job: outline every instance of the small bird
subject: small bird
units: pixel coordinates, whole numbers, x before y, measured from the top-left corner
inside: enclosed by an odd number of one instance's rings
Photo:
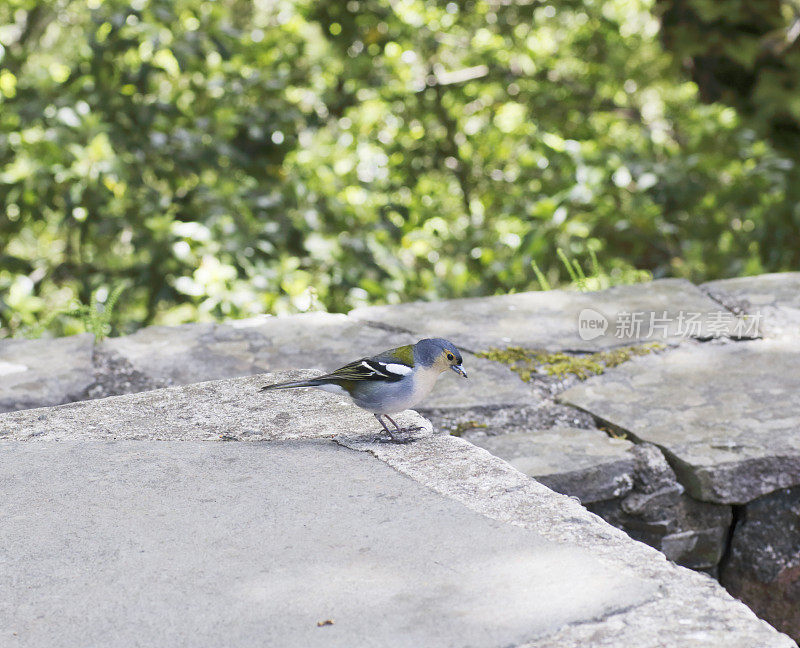
[[[259,391],[305,387],[314,387],[330,392],[349,395],[357,406],[373,413],[393,441],[397,440],[382,418],[388,419],[399,433],[410,431],[401,429],[389,415],[412,408],[428,395],[440,374],[449,369],[466,378],[467,374],[462,367],[462,355],[452,342],[441,338],[428,338],[411,345],[407,345],[388,350],[371,357],[361,358],[329,373],[312,379],[284,382],[265,386]]]

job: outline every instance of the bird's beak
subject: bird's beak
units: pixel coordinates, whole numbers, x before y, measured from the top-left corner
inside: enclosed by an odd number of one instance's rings
[[[450,368],[455,372],[459,374],[465,378],[467,378],[467,374],[461,366],[462,365],[452,365]]]

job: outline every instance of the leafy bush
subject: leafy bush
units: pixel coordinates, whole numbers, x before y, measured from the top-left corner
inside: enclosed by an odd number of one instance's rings
[[[698,280],[793,267],[800,247],[773,232],[791,227],[796,168],[790,152],[778,152],[730,106],[704,103],[659,39],[659,24],[649,0],[559,0],[549,4],[404,0],[295,1],[197,0],[7,0],[0,13],[0,335],[28,331],[44,322],[55,335],[81,330],[79,321],[50,315],[125,282],[128,287],[108,323],[121,333],[143,325],[323,308],[340,312],[361,304],[537,289],[534,261],[548,283],[570,280],[555,250],[583,260],[600,254],[608,277],[630,276],[635,269]]]

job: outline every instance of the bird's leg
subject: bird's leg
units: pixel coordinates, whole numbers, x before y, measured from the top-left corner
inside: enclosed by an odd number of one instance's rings
[[[389,441],[395,443],[408,443],[414,439],[410,437],[405,438],[396,436],[387,426],[382,419],[383,416],[388,419],[394,426],[397,433],[403,434],[421,428],[408,428],[404,429],[399,427],[395,421],[385,414],[377,414],[376,412],[375,416],[389,436]],[[375,441],[381,441],[380,437]]]
[[[403,433],[408,432],[412,432],[417,431],[423,429],[423,428],[419,426],[415,426],[407,428],[400,428],[398,424],[390,417],[385,414],[384,415],[395,427],[397,432]]]
[[[395,438],[391,430],[387,427],[385,423],[380,416],[386,416],[375,413],[374,415],[378,421],[379,421],[383,428],[389,436],[393,442]],[[397,429],[397,424],[392,421],[392,422]],[[385,418],[389,418],[388,416]]]
[[[398,425],[391,417],[386,414],[382,415],[384,416],[393,424],[397,432],[402,432],[401,428]]]

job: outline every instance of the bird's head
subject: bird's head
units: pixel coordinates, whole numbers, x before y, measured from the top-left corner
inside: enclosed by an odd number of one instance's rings
[[[466,378],[467,374],[462,367],[462,356],[460,352],[452,342],[442,338],[427,338],[419,341],[414,347],[415,364],[418,363],[424,367],[438,369],[440,373],[449,369]]]

